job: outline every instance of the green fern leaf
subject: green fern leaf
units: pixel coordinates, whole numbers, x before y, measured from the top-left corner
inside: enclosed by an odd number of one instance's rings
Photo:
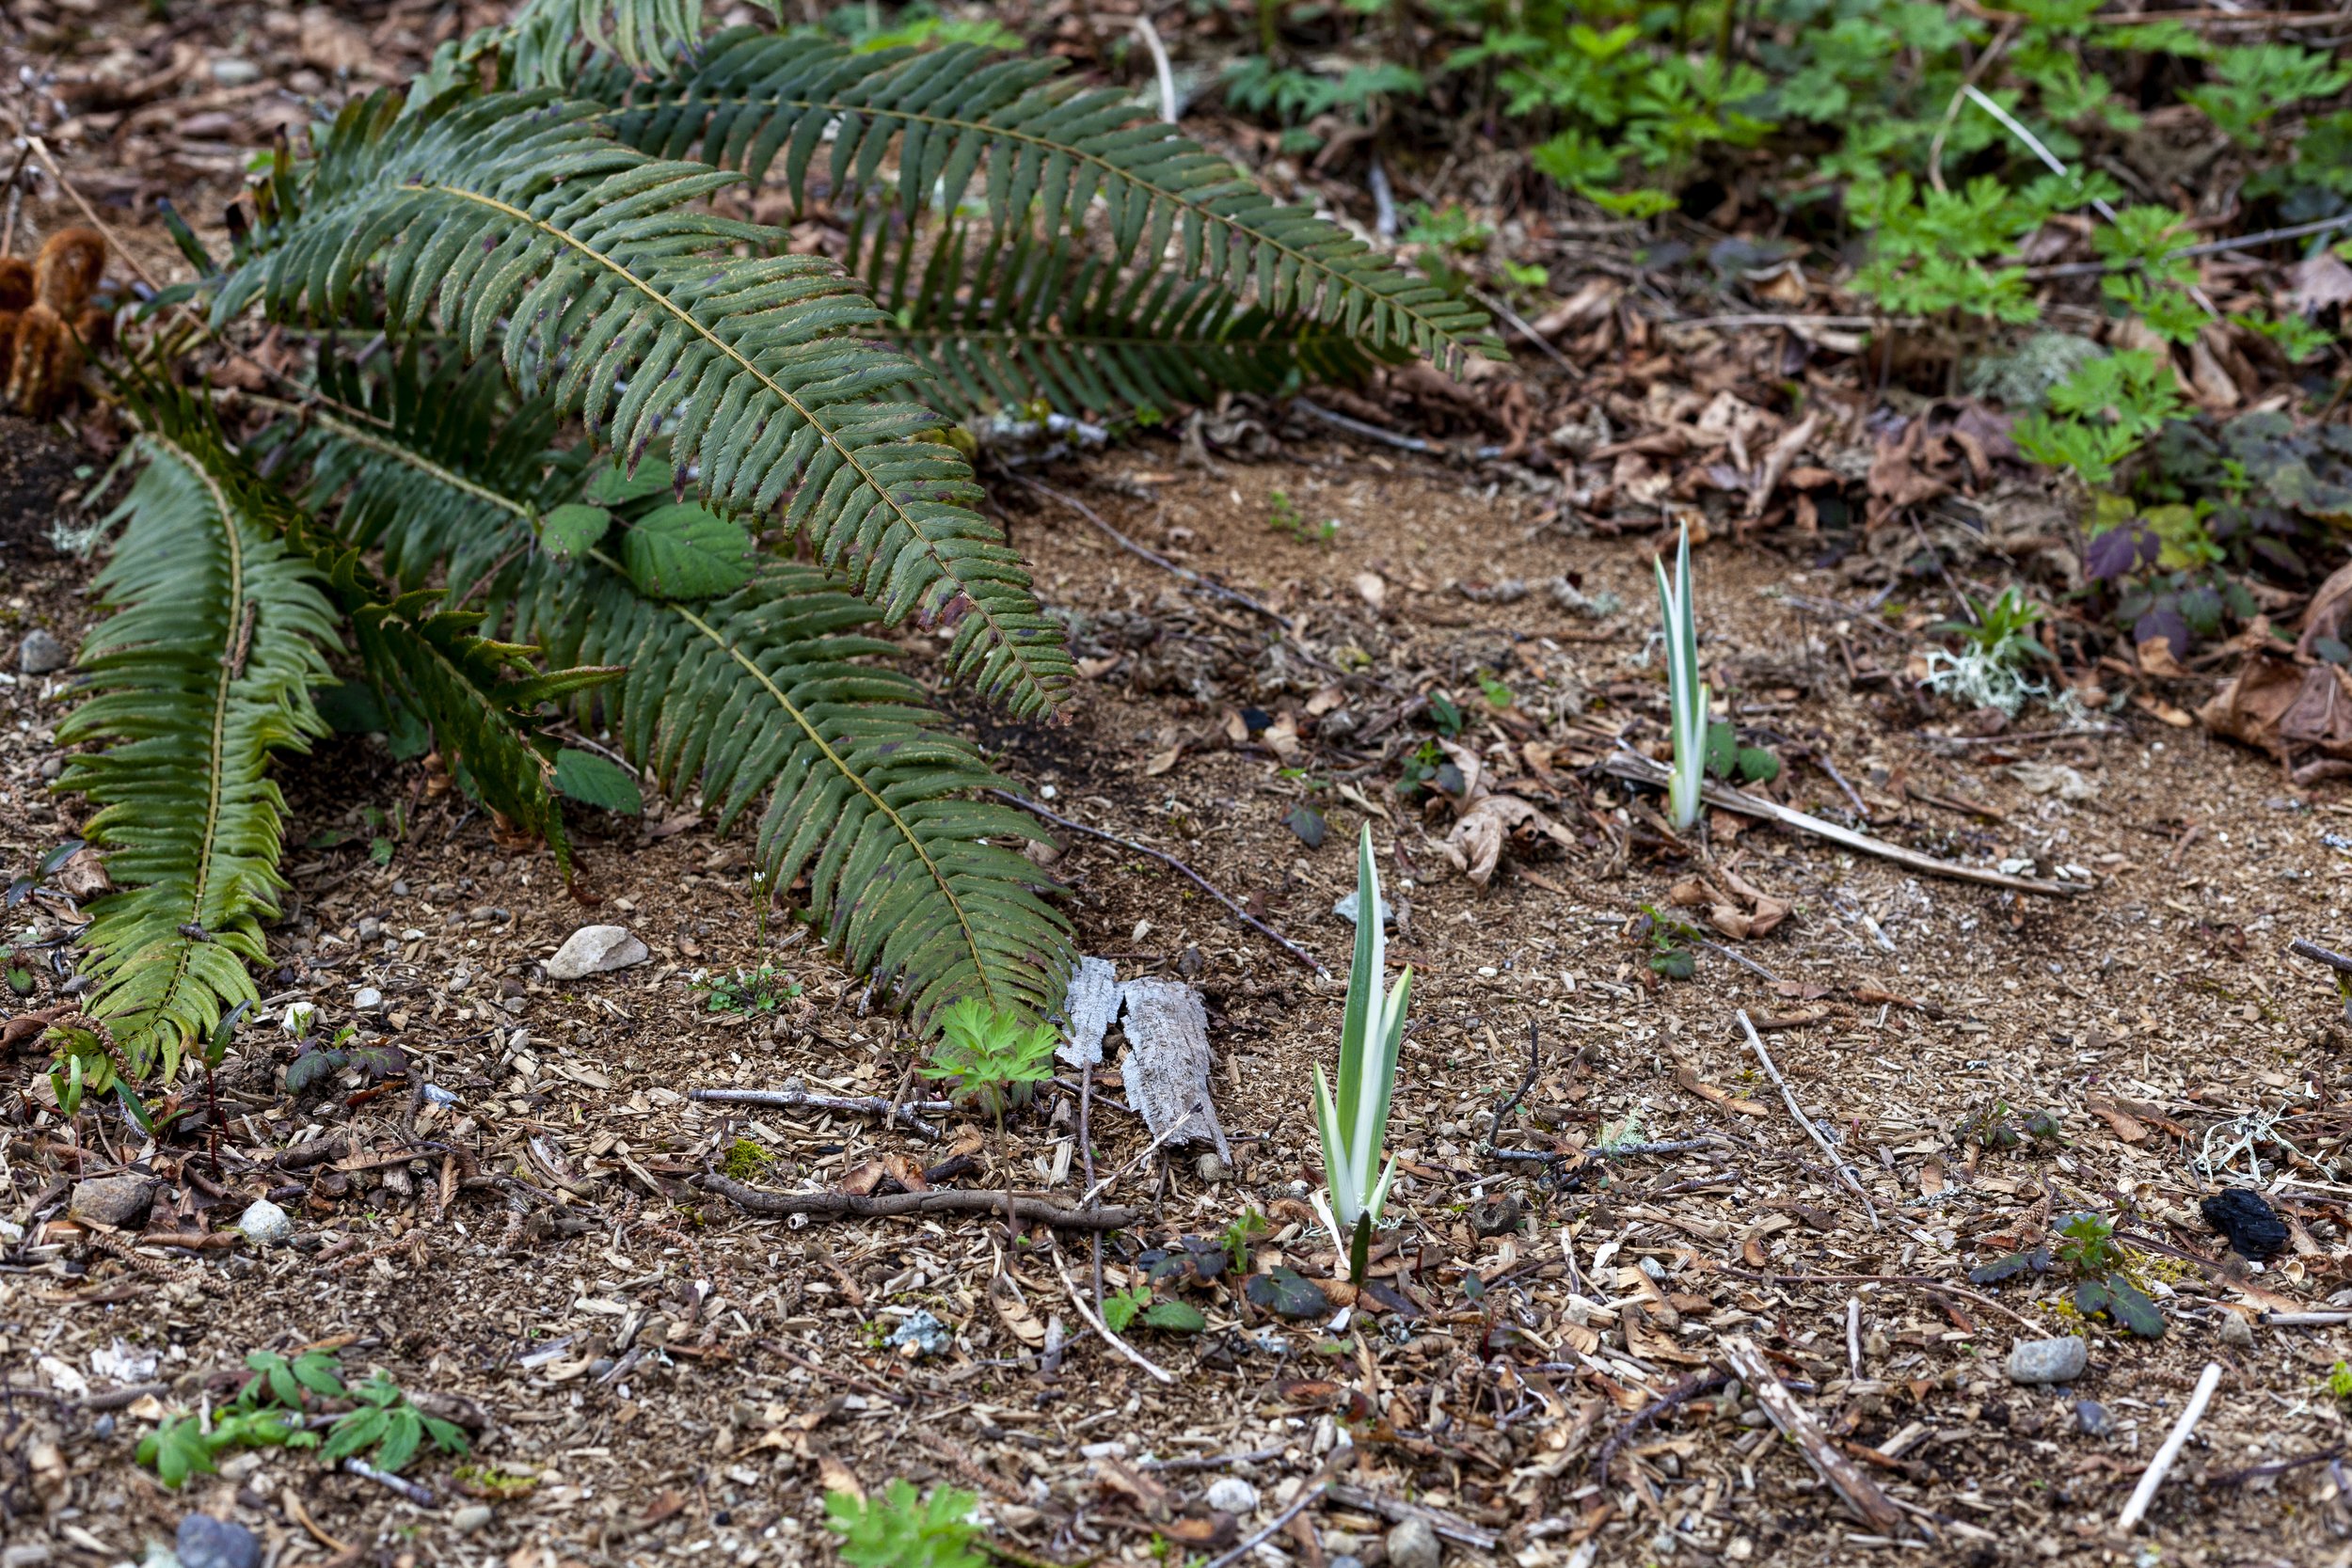
[[[1298,318],[1274,319],[1240,307],[1218,285],[1201,278],[1185,283],[1168,274],[1144,279],[1148,287],[1120,289],[1115,271],[1098,258],[1073,259],[1066,245],[1038,245],[1023,233],[1007,245],[997,235],[967,255],[965,233],[957,232],[939,246],[928,263],[920,291],[876,336],[909,352],[933,373],[925,400],[964,415],[1040,402],[1067,414],[1114,417],[1211,402],[1223,390],[1278,393],[1304,380],[1341,383],[1359,380],[1375,359],[1349,335],[1327,325]]]
[[[210,1034],[227,1009],[259,998],[244,965],[264,956],[261,922],[277,914],[283,800],[266,770],[273,752],[303,750],[324,728],[311,708],[309,689],[333,678],[325,654],[337,641],[336,617],[316,569],[277,537],[212,470],[219,454],[153,435],[141,438],[150,462],[111,520],[124,526],[96,586],[115,612],[89,636],[79,660],[91,693],[57,729],[60,744],[107,740],[108,749],[72,755],[58,787],[81,791],[102,807],[83,831],[107,852],[108,873],[122,891],[95,902],[83,940],[94,986],[86,1010],[108,1028],[132,1076],[174,1076],[189,1044]]]
[[[696,212],[691,205],[734,178],[698,165],[655,161],[607,137],[593,108],[531,94],[485,96],[403,117],[397,100],[384,93],[345,106],[306,178],[273,177],[262,216],[214,299],[215,321],[226,321],[258,299],[278,319],[346,319],[380,309],[388,331],[405,337],[435,318],[469,357],[497,347],[508,373],[528,397],[544,392],[631,466],[660,437],[707,505],[753,528],[776,512],[893,622],[914,614],[953,620],[950,669],[1019,715],[1055,706],[1073,674],[1057,629],[1037,606],[1017,556],[970,506],[979,496],[965,463],[946,445],[908,438],[938,425],[938,417],[903,398],[921,368],[863,337],[882,317],[865,293],[829,263],[803,256],[733,258],[728,246],[774,242],[773,231]]]
[[[1069,926],[1041,896],[1047,880],[1013,847],[1037,833],[1027,815],[969,797],[1000,783],[967,744],[941,733],[913,682],[863,661],[891,654],[892,645],[852,634],[872,610],[815,569],[771,564],[719,603],[697,606],[644,594],[612,554],[592,550],[566,562],[531,546],[551,492],[534,473],[496,454],[515,451],[486,421],[467,440],[419,401],[394,396],[373,405],[400,408],[420,429],[392,427],[363,404],[306,404],[304,450],[320,473],[368,470],[384,529],[375,538],[389,557],[416,551],[402,524],[470,536],[501,564],[481,594],[516,638],[543,642],[553,658],[594,665],[627,664],[626,679],[579,701],[581,721],[611,730],[620,751],[675,794],[697,790],[727,825],[766,799],[755,844],[773,888],[807,873],[812,917],[855,968],[904,980],[908,1004],[923,1015],[963,994],[1034,1012],[1057,1003],[1071,959]],[[604,470],[585,477],[587,489],[623,506],[627,499]],[[335,451],[345,429],[361,433],[360,457]]]
[[[699,56],[647,83],[615,68],[586,73],[580,89],[615,103],[612,123],[624,141],[666,157],[693,157],[763,180],[776,174],[798,205],[820,191],[850,222],[849,269],[865,277],[887,307],[908,296],[926,215],[953,227],[969,201],[1000,236],[1026,230],[1043,246],[1078,239],[1100,204],[1096,240],[1114,273],[1214,279],[1233,298],[1249,297],[1271,320],[1297,315],[1341,327],[1375,351],[1415,351],[1454,370],[1467,353],[1502,356],[1484,313],[1306,209],[1277,204],[1238,169],[1161,123],[1115,89],[1088,89],[1057,74],[1060,61],[1003,58],[970,43],[856,54],[831,40],[736,28],[713,36]]]

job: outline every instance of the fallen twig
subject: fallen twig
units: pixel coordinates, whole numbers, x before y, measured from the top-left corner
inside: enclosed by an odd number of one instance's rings
[[[1357,1452],[1352,1444],[1342,1443],[1326,1461],[1318,1472],[1272,1520],[1220,1556],[1206,1564],[1203,1568],[1227,1568],[1249,1555],[1320,1498],[1334,1490],[1334,1480],[1343,1467],[1353,1464]]]
[[[1592,1468],[1594,1483],[1604,1489],[1609,1485],[1610,1465],[1616,1453],[1644,1428],[1702,1394],[1720,1388],[1728,1381],[1728,1375],[1721,1372],[1699,1372],[1685,1377],[1620,1423],[1602,1443],[1596,1455]]]
[[[880,1096],[846,1096],[817,1094],[792,1090],[716,1089],[690,1089],[691,1101],[716,1103],[742,1104],[782,1109],[811,1109],[882,1117],[936,1142],[942,1135],[940,1129],[923,1120],[917,1112],[937,1116],[951,1114],[956,1106],[948,1101],[898,1101]]]
[[[430,1509],[437,1506],[435,1495],[423,1485],[373,1465],[356,1457],[348,1457],[342,1463],[342,1467],[344,1472],[377,1483],[397,1494],[420,1508]]]
[[[1036,802],[1006,790],[991,789],[985,793],[1063,828],[1156,860],[1182,875],[1212,896],[1238,921],[1275,942],[1286,953],[1327,981],[1332,976],[1311,954],[1248,913],[1234,901],[1182,862],[1165,852],[1106,832],[1068,819]]]
[[[1831,1441],[1777,1376],[1753,1341],[1743,1337],[1726,1336],[1722,1344],[1732,1372],[1753,1392],[1773,1425],[1800,1449],[1820,1477],[1835,1490],[1857,1517],[1883,1534],[1894,1535],[1902,1526],[1903,1515],[1871,1479]]]
[[[1407,451],[1441,457],[1464,456],[1473,461],[1493,461],[1507,450],[1503,445],[1486,445],[1473,448],[1453,448],[1422,438],[1399,434],[1321,406],[1305,396],[1292,399],[1292,406],[1343,430]]]
[[[2207,1363],[2184,1411],[2152,1461],[2117,1520],[2118,1532],[2127,1535],[2134,1531],[2146,1514],[2155,1494],[2206,1407],[2220,1379],[2222,1369],[2218,1363]]]
[[[1741,1008],[1736,1016],[1752,1048],[1780,1090],[1790,1113],[1830,1159],[1837,1174],[1860,1198],[1873,1230],[1880,1230],[1883,1227],[1866,1189],[1851,1166],[1803,1109],[1773,1061],[1745,1010]]]
[[[1416,1504],[1355,1486],[1333,1483],[1327,1491],[1330,1500],[1344,1508],[1375,1515],[1394,1525],[1415,1518],[1428,1525],[1436,1535],[1479,1551],[1492,1552],[1500,1537],[1455,1514],[1423,1504]]]
[[[1118,530],[1082,501],[1015,472],[1014,481],[1040,495],[1069,507],[1120,547],[1215,596],[1235,603],[1267,619],[1286,632],[1292,628],[1290,621],[1248,594],[1216,582],[1154,551]]]
[[[868,1197],[838,1193],[781,1194],[748,1186],[713,1172],[693,1178],[693,1184],[724,1197],[749,1212],[764,1214],[804,1214],[816,1218],[895,1217],[945,1212],[999,1214],[1008,1205],[1004,1194],[949,1190]],[[1077,1230],[1115,1230],[1134,1225],[1138,1215],[1133,1209],[1112,1206],[1088,1211],[1070,1210],[1039,1198],[1018,1197],[1013,1200],[1015,1215],[1023,1223]]]
[[[1079,1200],[1082,1207],[1091,1208],[1096,1198],[1124,1176],[1147,1160],[1188,1123],[1195,1113],[1189,1110],[1171,1122],[1166,1131],[1154,1137],[1143,1150],[1109,1175],[1092,1182]]]
[[[1110,1330],[1104,1321],[1087,1302],[1084,1295],[1071,1276],[1057,1246],[1052,1249],[1056,1269],[1075,1309],[1087,1325],[1118,1353],[1161,1383],[1172,1386],[1178,1381],[1174,1374],[1157,1366]]]
[[[2352,958],[2321,946],[2306,939],[2296,938],[2289,943],[2289,951],[2296,955],[2315,960],[2344,974],[2352,974]]]
[[[1926,874],[2048,896],[2074,896],[2090,890],[2086,884],[2041,880],[1941,860],[1825,821],[1792,808],[1711,782],[1703,786],[1702,798],[1708,803],[1746,816],[1755,816]],[[1630,751],[1612,752],[1602,763],[1603,770],[1614,777],[1654,787],[1664,787],[1667,768]]]

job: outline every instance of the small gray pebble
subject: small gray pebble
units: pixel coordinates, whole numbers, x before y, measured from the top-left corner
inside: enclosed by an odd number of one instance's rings
[[[46,781],[54,781],[60,777],[64,768],[64,761],[61,757],[52,756],[43,760],[40,768],[40,777]]]
[[[1330,1557],[1327,1560],[1327,1568],[1363,1568],[1360,1560],[1352,1554],[1341,1554]]]
[[[1196,1161],[1196,1170],[1200,1180],[1210,1184],[1218,1184],[1229,1179],[1232,1174],[1231,1167],[1221,1159],[1214,1153],[1202,1153]]]
[[[253,62],[234,56],[223,56],[213,59],[210,64],[210,72],[215,84],[223,87],[236,87],[249,85],[260,80],[262,73],[261,68]]]
[[[404,879],[395,879],[390,889],[394,896],[405,897],[410,896],[411,891],[409,884]]]
[[[2218,1337],[2222,1343],[2238,1348],[2252,1348],[2255,1338],[2250,1323],[2237,1314],[2224,1312],[2218,1330]]]
[[[266,1198],[258,1198],[251,1203],[240,1217],[237,1227],[256,1247],[265,1247],[284,1243],[293,1235],[294,1224],[287,1212]]]
[[[1441,1546],[1434,1531],[1426,1522],[1418,1518],[1408,1518],[1391,1528],[1386,1536],[1387,1560],[1397,1568],[1439,1568]]]
[[[2005,1370],[2011,1382],[2024,1385],[2065,1383],[2082,1375],[2087,1367],[2087,1344],[2081,1338],[2070,1336],[2062,1338],[2025,1341],[2014,1346],[2008,1358]]]
[[[381,940],[384,934],[384,927],[381,920],[374,916],[364,916],[357,923],[356,939],[361,943],[373,943]]]
[[[1237,1477],[1225,1476],[1213,1482],[1206,1490],[1206,1499],[1210,1507],[1238,1516],[1246,1516],[1256,1513],[1260,1503],[1260,1492],[1253,1484]]]
[[[612,1358],[600,1356],[591,1360],[589,1370],[591,1376],[599,1379],[612,1371],[616,1364]]]
[[[46,675],[66,668],[72,661],[72,652],[62,641],[44,629],[36,628],[25,635],[19,647],[18,663],[20,672],[28,675]]]
[[[176,1530],[176,1551],[183,1568],[258,1568],[262,1559],[262,1544],[252,1532],[238,1524],[194,1513],[183,1518]]]
[[[352,1006],[358,1011],[371,1011],[382,1006],[384,1000],[383,993],[375,987],[362,987],[354,994]]]
[[[2107,1435],[2113,1429],[2112,1417],[2103,1404],[2094,1400],[2085,1399],[2077,1402],[2074,1412],[2077,1427],[2084,1434],[2096,1437]]]
[[[451,1529],[461,1535],[469,1534],[489,1523],[493,1512],[487,1504],[475,1503],[456,1510],[450,1517]]]

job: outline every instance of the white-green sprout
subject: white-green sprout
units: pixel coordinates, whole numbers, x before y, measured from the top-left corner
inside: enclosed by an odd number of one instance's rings
[[[1378,1223],[1394,1172],[1394,1158],[1382,1164],[1381,1154],[1394,1089],[1411,976],[1409,965],[1384,999],[1381,993],[1385,958],[1384,910],[1368,824],[1360,832],[1356,941],[1343,1025],[1336,1097],[1319,1063],[1312,1068],[1328,1197],[1314,1196],[1316,1212],[1349,1263],[1351,1280],[1361,1283],[1373,1227]]]
[[[1699,673],[1693,597],[1690,574],[1690,543],[1687,525],[1681,531],[1674,578],[1671,584],[1662,560],[1655,562],[1669,675],[1673,761],[1669,783],[1670,818],[1677,832],[1689,831],[1698,819],[1706,764],[1709,699],[1708,689]]]

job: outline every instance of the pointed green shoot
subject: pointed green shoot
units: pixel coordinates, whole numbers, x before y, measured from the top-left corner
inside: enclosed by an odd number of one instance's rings
[[[1674,578],[1670,583],[1663,562],[1654,562],[1661,610],[1670,686],[1670,727],[1674,759],[1669,783],[1670,819],[1677,832],[1688,832],[1696,822],[1700,809],[1708,720],[1709,693],[1699,673],[1693,597],[1690,574],[1690,543],[1687,525],[1681,531]]]
[[[1371,1225],[1378,1223],[1394,1172],[1394,1159],[1380,1160],[1394,1089],[1411,976],[1409,965],[1384,999],[1379,991],[1385,965],[1385,937],[1379,882],[1368,824],[1359,835],[1357,935],[1343,1018],[1336,1096],[1318,1063],[1314,1068],[1316,1118],[1323,1149],[1328,1198],[1315,1195],[1317,1212],[1342,1255],[1350,1259],[1351,1275],[1359,1284]]]

